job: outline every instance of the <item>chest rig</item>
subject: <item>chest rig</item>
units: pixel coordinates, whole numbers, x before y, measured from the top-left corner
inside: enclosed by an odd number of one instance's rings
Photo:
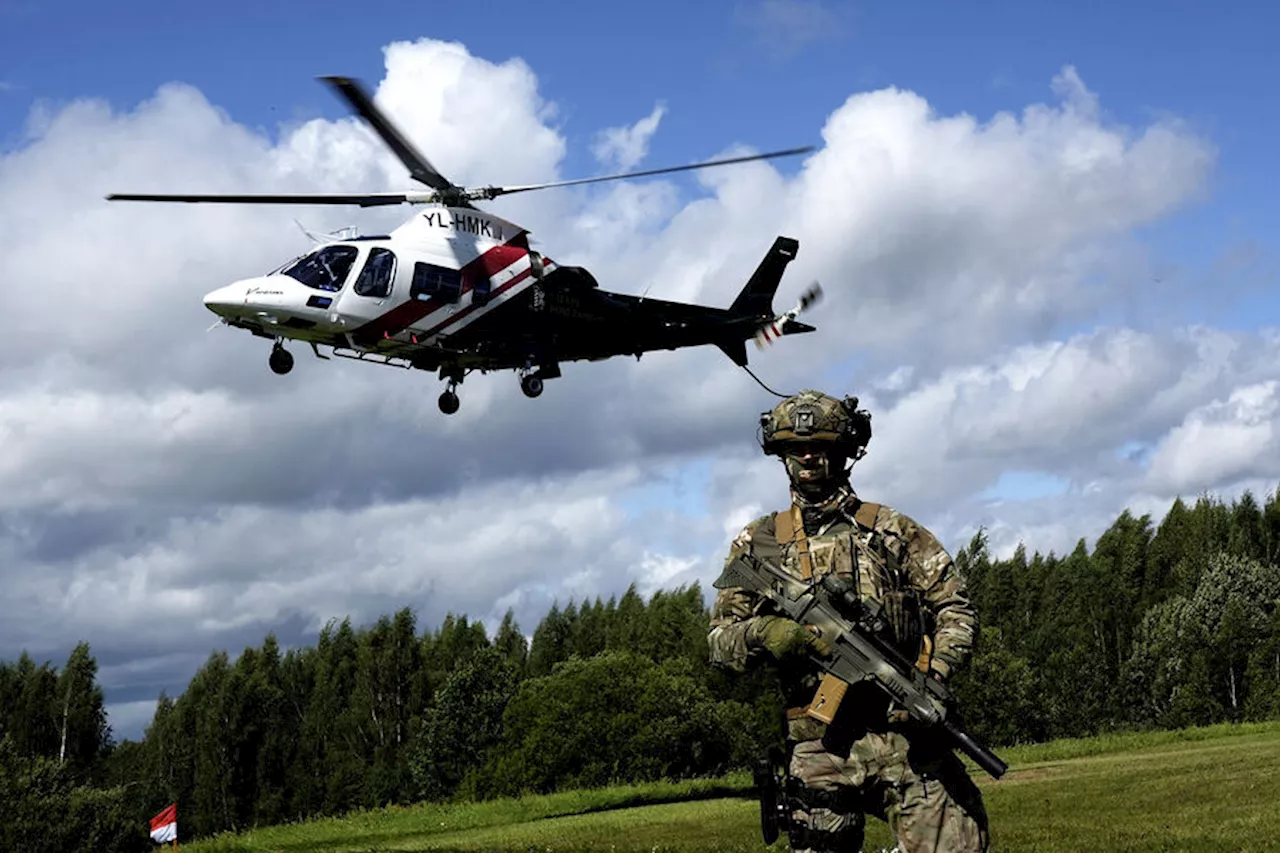
[[[913,585],[908,566],[902,564],[875,528],[875,520],[880,508],[879,504],[860,502],[851,516],[843,512],[823,525],[811,536],[805,532],[801,508],[795,505],[775,514],[775,534],[784,565],[805,581],[816,582],[832,571],[851,580],[859,598],[877,601],[883,609],[891,633],[884,638],[910,659],[915,659],[921,671],[927,671],[932,648],[932,625],[923,601],[923,591]],[[805,715],[823,722],[831,721],[823,711],[824,706],[838,706],[847,686],[832,675],[823,678],[811,703],[802,711]]]

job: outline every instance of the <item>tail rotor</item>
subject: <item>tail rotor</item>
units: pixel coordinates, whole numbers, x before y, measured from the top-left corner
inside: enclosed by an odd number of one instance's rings
[[[757,348],[762,350],[783,335],[804,331],[810,331],[809,327],[797,328],[796,318],[821,298],[823,292],[820,285],[816,280],[801,296],[798,302],[793,308],[764,325],[758,330],[754,337]]]

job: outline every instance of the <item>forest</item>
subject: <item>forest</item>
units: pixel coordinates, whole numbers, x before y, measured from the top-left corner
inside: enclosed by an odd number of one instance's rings
[[[618,598],[557,604],[537,623],[528,642],[509,612],[494,636],[462,614],[422,630],[406,608],[363,627],[334,621],[307,647],[281,650],[274,635],[234,657],[214,650],[179,696],[162,695],[142,740],[117,742],[109,731],[92,648],[81,642],[60,668],[22,654],[0,666],[0,850],[148,850],[147,818],[176,801],[183,837],[191,838],[392,804],[473,799],[628,782],[715,776],[743,767],[781,732],[776,689],[768,667],[743,677],[722,673],[706,662],[710,593],[694,585],[642,597],[633,586]],[[992,747],[1103,732],[1280,718],[1280,487],[1260,505],[1250,492],[1228,503],[1205,494],[1192,503],[1177,499],[1160,521],[1123,512],[1089,549],[1082,538],[1068,555],[1018,549],[1009,559],[993,559],[982,531],[953,555],[969,584],[981,626],[973,658],[953,681],[969,729]]]

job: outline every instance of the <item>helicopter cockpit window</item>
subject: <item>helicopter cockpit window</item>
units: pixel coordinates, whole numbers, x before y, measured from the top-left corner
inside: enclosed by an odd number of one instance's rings
[[[458,270],[419,262],[415,264],[410,290],[410,299],[422,301],[438,298],[450,303],[456,302],[461,294],[462,278]]]
[[[326,247],[304,256],[282,270],[282,274],[286,275],[312,288],[327,291],[336,291],[341,290],[359,250],[352,246],[338,245]]]
[[[370,252],[367,260],[353,287],[354,292],[359,295],[374,298],[385,298],[390,295],[397,259],[390,249],[375,247]]]

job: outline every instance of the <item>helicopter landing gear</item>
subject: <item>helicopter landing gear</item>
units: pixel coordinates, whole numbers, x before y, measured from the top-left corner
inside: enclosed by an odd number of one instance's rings
[[[533,398],[540,396],[544,389],[544,380],[558,378],[561,374],[558,363],[550,362],[543,364],[535,369],[531,364],[526,364],[526,368],[519,370],[521,391],[528,397]]]
[[[273,346],[272,350],[269,357],[269,365],[272,371],[278,375],[283,375],[288,373],[292,370],[294,363],[294,359],[291,353],[287,351],[278,340]]]
[[[448,388],[439,396],[438,405],[443,414],[452,414],[457,412],[460,406],[460,401],[455,389],[463,380],[465,372],[455,367],[441,367],[441,377],[448,380]]]
[[[539,397],[543,390],[543,380],[536,374],[529,374],[524,376],[520,380],[521,391],[528,397],[533,398]]]

